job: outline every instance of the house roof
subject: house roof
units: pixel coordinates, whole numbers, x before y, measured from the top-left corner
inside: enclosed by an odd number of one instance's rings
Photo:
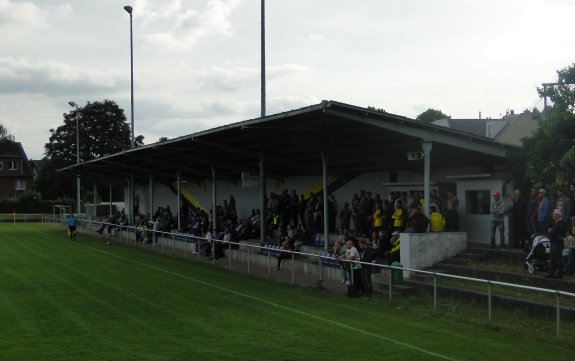
[[[486,136],[486,119],[449,119],[448,122],[450,128],[453,129],[473,134],[480,136]]]
[[[528,113],[524,113],[506,116],[503,119],[507,121],[507,125],[496,135],[495,139],[500,142],[510,144],[517,145],[521,145],[521,139],[532,135],[532,133],[539,127],[537,120],[533,117],[532,113]]]
[[[32,170],[29,163],[27,156],[21,143],[4,139],[0,141],[0,158],[4,157],[15,158],[21,158],[23,166],[22,172],[18,172],[17,176],[33,176]],[[4,174],[1,176],[12,176],[10,175]]]
[[[432,122],[434,125],[438,125],[481,136],[488,136],[488,134],[490,132],[489,136],[499,142],[517,146],[521,145],[521,139],[531,135],[538,126],[537,120],[533,118],[532,113],[522,113],[518,114],[507,115],[500,119],[443,119]],[[490,131],[488,131],[488,124],[491,124]]]
[[[369,171],[390,170],[404,170],[420,172],[423,167],[422,162],[407,161],[406,152],[420,151],[423,140],[433,142],[431,165],[436,168],[484,164],[488,166],[504,163],[509,152],[516,151],[515,147],[500,144],[490,139],[388,113],[368,109],[334,101],[325,101],[312,106],[223,126],[165,141],[136,148],[64,168],[60,171],[70,171],[101,178],[125,180],[131,174],[143,181],[147,181],[149,175],[162,179],[175,180],[177,170],[184,180],[204,180],[212,177],[211,167],[215,168],[218,179],[238,180],[243,172],[258,174],[260,158],[263,154],[267,177],[282,179],[288,176],[322,174],[322,153],[328,160],[328,171],[330,175],[343,177]]]
[[[27,158],[26,157],[26,155],[20,142],[14,142],[6,139],[2,139],[1,141],[0,139],[0,156],[21,157]]]

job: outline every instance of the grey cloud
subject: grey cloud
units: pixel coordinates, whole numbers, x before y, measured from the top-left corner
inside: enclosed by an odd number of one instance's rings
[[[146,1],[140,4],[143,20],[143,28],[148,29],[148,34],[144,37],[146,41],[158,46],[172,50],[186,50],[194,46],[200,39],[212,35],[223,35],[228,36],[232,34],[231,24],[229,18],[233,11],[239,4],[241,0],[209,0],[203,9],[197,10],[182,6],[181,1],[175,0],[161,6],[152,7]]]
[[[258,89],[260,84],[260,69],[251,67],[214,67],[204,70],[198,73],[197,78],[200,90],[229,92],[247,88]],[[269,66],[266,70],[266,78],[268,82],[297,73],[307,71],[307,67],[296,64],[279,64],[281,65]]]
[[[65,95],[92,94],[107,92],[114,92],[117,88],[126,88],[127,81],[112,72],[84,68],[54,61],[38,62],[31,62],[24,59],[17,59],[9,57],[0,57],[0,93],[11,94],[16,93],[49,94],[53,96]]]
[[[219,91],[226,92],[235,91],[247,87],[256,87],[259,82],[259,72],[256,68],[238,67],[227,68],[219,67],[213,67],[200,72],[197,76],[198,85],[200,90],[209,91]]]
[[[13,25],[20,26],[24,25],[37,28],[47,27],[48,23],[47,21],[48,13],[38,6],[30,2],[16,2],[8,0],[0,0],[0,28],[9,27]]]
[[[68,4],[53,6],[39,6],[30,1],[20,2],[22,1],[0,0],[0,29],[6,30],[13,26],[19,29],[25,28],[27,30],[48,28],[55,22],[54,19],[61,16],[65,16],[71,12],[71,6]]]

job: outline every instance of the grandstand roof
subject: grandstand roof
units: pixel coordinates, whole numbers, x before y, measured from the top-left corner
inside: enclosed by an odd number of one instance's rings
[[[421,151],[421,142],[425,140],[433,142],[431,161],[432,169],[439,168],[471,165],[484,165],[488,167],[506,162],[509,152],[516,151],[516,147],[502,144],[485,137],[422,122],[392,114],[333,101],[324,101],[319,104],[268,116],[222,126],[173,139],[136,148],[68,167],[63,169],[99,178],[123,180],[133,172],[135,177],[145,182],[151,174],[156,179],[175,180],[177,171],[181,172],[181,179],[192,181],[202,181],[211,178],[211,166],[215,167],[218,179],[239,180],[243,171],[258,175],[260,155],[264,154],[267,178],[283,179],[288,176],[322,174],[322,151],[328,159],[328,174],[341,177],[350,176],[363,172],[387,170],[404,170],[422,172],[423,162],[407,161],[406,152]]]

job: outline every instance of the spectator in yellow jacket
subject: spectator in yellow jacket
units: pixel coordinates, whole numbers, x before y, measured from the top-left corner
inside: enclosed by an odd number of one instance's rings
[[[442,232],[444,228],[445,224],[445,220],[443,216],[440,212],[438,212],[436,207],[432,206],[431,208],[430,206],[430,214],[429,218],[430,222],[430,228],[431,232]]]
[[[394,212],[392,216],[394,228],[394,230],[400,232],[403,227],[404,214],[403,216],[404,211],[402,207],[402,202],[399,200],[397,200],[394,205]]]

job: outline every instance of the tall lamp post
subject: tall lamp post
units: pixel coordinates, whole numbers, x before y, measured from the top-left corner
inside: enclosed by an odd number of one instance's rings
[[[80,160],[79,134],[79,110],[78,106],[75,102],[71,101],[68,104],[76,109],[76,114],[75,118],[76,124],[76,164],[79,164]],[[80,200],[80,177],[78,173],[77,175],[77,190],[76,188],[77,195],[76,193],[77,208],[76,213],[80,213],[81,209],[80,210],[81,205]]]
[[[133,72],[133,42],[132,19],[132,14],[133,8],[130,6],[124,6],[125,11],[129,13],[130,17],[130,54],[131,76],[131,148],[135,148],[134,133],[134,92],[133,77],[134,79]]]

